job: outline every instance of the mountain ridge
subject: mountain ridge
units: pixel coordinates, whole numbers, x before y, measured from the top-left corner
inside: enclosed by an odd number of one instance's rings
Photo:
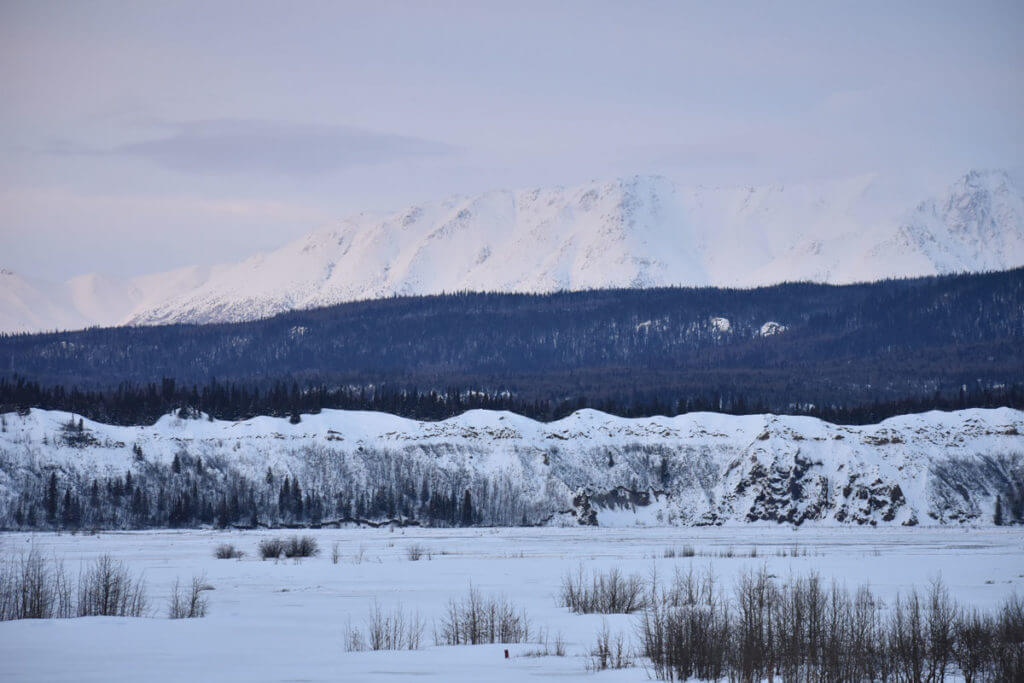
[[[29,280],[8,271],[0,277],[0,331],[35,331],[96,325],[227,322],[257,319],[289,310],[391,296],[463,291],[542,292],[620,287],[687,286],[751,287],[797,280],[840,284],[896,277],[1007,269],[1024,264],[1024,196],[1005,171],[970,171],[940,195],[922,200],[898,218],[871,212],[863,198],[871,190],[871,177],[811,185],[734,188],[679,187],[661,176],[638,176],[565,188],[496,191],[426,203],[385,214],[357,214],[271,251],[231,264],[184,268],[122,281],[91,274],[56,284]]]

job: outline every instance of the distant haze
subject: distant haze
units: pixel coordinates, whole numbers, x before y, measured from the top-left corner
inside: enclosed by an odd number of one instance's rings
[[[933,193],[970,168],[1020,169],[1024,150],[1024,6],[1019,2],[777,3],[516,2],[499,3],[37,2],[0,5],[0,267],[51,281],[95,271],[123,278],[185,265],[236,261],[256,251],[272,249],[335,219],[364,210],[391,210],[451,194],[474,194],[491,189],[580,184],[595,178],[661,173],[687,185],[789,184],[869,175],[888,179],[877,201],[899,207]]]

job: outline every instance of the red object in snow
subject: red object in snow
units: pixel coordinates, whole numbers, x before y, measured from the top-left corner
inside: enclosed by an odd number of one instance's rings
[[[504,651],[504,657],[507,659],[509,659],[509,651],[510,650],[506,649]]]

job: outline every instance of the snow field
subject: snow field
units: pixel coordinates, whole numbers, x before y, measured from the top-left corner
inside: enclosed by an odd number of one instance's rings
[[[635,640],[633,615],[576,615],[559,606],[556,595],[563,576],[583,564],[587,572],[618,568],[624,573],[670,577],[675,568],[704,571],[709,565],[727,591],[741,573],[763,567],[781,578],[815,571],[852,589],[865,582],[887,602],[939,575],[959,602],[989,610],[1013,593],[1024,594],[1024,533],[1019,529],[793,529],[756,525],[736,528],[672,529],[535,528],[531,529],[357,529],[238,532],[207,531],[103,533],[98,535],[0,534],[0,552],[8,556],[33,547],[64,560],[70,573],[105,552],[145,575],[154,617],[142,619],[104,617],[0,623],[0,680],[65,681],[340,681],[437,680],[441,681],[538,680],[589,677],[599,680],[649,680],[642,667],[588,674],[585,657],[603,623]],[[536,644],[435,647],[431,630],[452,598],[463,598],[471,582],[485,595],[502,595],[527,612],[534,627],[565,639],[567,656],[526,657]],[[361,627],[375,599],[387,611],[399,605],[427,621],[421,651],[347,652],[343,644],[347,625]],[[176,577],[186,582],[199,573],[212,585],[208,618],[174,621],[165,618],[167,596]],[[256,549],[261,538],[310,533],[320,542],[320,556],[301,560],[261,561]],[[214,560],[215,547],[229,542],[247,553],[242,560]],[[697,556],[665,558],[665,549],[692,546]],[[428,554],[415,563],[407,558],[408,547],[420,544]],[[332,564],[331,548],[338,543],[340,560]]]

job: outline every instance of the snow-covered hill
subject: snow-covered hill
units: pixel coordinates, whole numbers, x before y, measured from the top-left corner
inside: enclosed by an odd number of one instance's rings
[[[302,483],[302,491],[356,510],[354,500],[386,492],[391,506],[414,517],[436,495],[460,497],[469,489],[479,511],[475,520],[483,524],[596,523],[600,525],[693,525],[756,522],[803,524],[992,524],[997,495],[1007,523],[1024,508],[1024,412],[1003,408],[899,416],[872,426],[840,426],[805,417],[761,415],[737,417],[702,412],[669,418],[623,419],[587,409],[548,425],[505,412],[472,411],[442,422],[419,422],[380,413],[325,411],[292,424],[286,419],[263,417],[235,423],[167,416],[148,427],[117,427],[85,421],[81,432],[70,414],[35,410],[28,415],[6,414],[0,434],[0,520],[11,520],[21,496],[44,491],[51,472],[61,493],[67,488],[85,501],[92,481],[109,482],[130,472],[152,501],[165,496],[175,481],[195,498],[212,485],[214,501],[231,492],[256,501],[261,521],[275,521],[280,483],[286,476]],[[323,520],[345,516],[330,503],[323,512]],[[206,464],[194,469],[181,465],[200,459]]]
[[[90,276],[59,285],[36,284],[9,273],[0,278],[0,331],[24,331],[100,324],[231,321],[254,319],[288,310],[398,294],[423,294],[469,290],[541,292],[563,289],[673,285],[751,286],[797,280],[839,283],[963,271],[997,270],[1024,265],[1024,196],[1005,172],[970,172],[938,196],[909,204],[902,212],[881,212],[870,198],[876,189],[870,177],[804,186],[745,188],[682,188],[661,177],[637,177],[570,188],[499,191],[413,206],[389,215],[360,214],[266,254],[211,268],[191,268],[124,282]]]

